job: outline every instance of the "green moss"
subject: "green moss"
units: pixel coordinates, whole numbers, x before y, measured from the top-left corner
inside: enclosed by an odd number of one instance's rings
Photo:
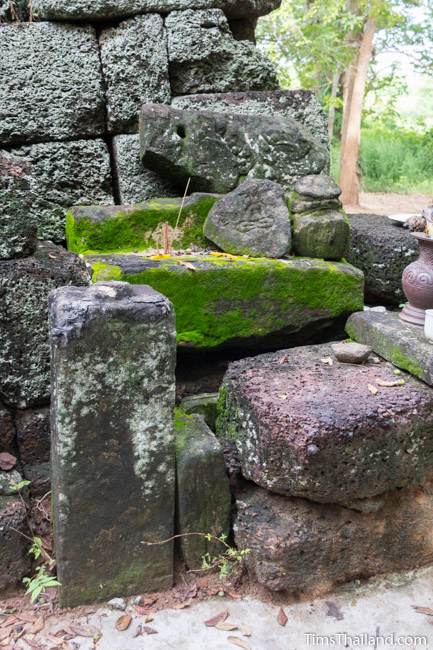
[[[416,360],[411,358],[402,352],[402,350],[397,346],[390,347],[388,352],[389,356],[387,357],[393,364],[415,376],[421,378],[423,374],[422,366]]]
[[[321,318],[333,318],[361,310],[363,306],[363,287],[362,274],[348,265],[332,264],[319,260],[293,259],[286,262],[266,259],[235,260],[224,258],[186,256],[158,261],[133,274],[119,273],[119,267],[93,261],[94,281],[106,279],[108,274],[133,284],[148,284],[171,300],[176,310],[177,333],[178,343],[199,347],[215,347],[230,339],[260,337],[285,328],[296,330]],[[198,264],[196,273],[178,264],[179,260]]]
[[[218,197],[206,195],[191,198],[178,218],[182,199],[154,199],[141,204],[122,209],[94,207],[73,209],[69,211],[66,218],[66,234],[68,249],[77,253],[133,252],[162,246],[162,224],[167,223],[171,229],[170,235],[173,248],[179,250],[195,245],[203,248],[208,245],[203,235],[203,225],[210,210]]]
[[[97,262],[92,266],[94,277],[97,277],[98,281],[122,280],[122,271],[120,267],[115,265],[108,264],[101,262]]]

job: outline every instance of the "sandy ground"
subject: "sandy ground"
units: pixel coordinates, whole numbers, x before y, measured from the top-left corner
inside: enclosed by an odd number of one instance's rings
[[[363,212],[383,215],[387,215],[395,213],[420,213],[423,208],[429,205],[433,204],[433,192],[431,195],[423,194],[411,194],[407,195],[392,193],[361,193],[360,202],[360,206],[353,207],[349,206],[345,206],[346,211],[350,213],[358,213]]]
[[[248,650],[297,650],[319,647],[399,648],[433,648],[433,567],[425,569],[386,577],[362,584],[355,582],[324,598],[288,604],[264,602],[250,596],[237,599],[218,597],[199,602],[193,601],[184,609],[167,608],[152,615],[144,615],[140,608],[129,602],[126,612],[116,611],[106,607],[72,610],[44,616],[43,623],[38,623],[40,613],[34,613],[34,633],[27,633],[33,623],[23,623],[26,632],[14,642],[0,643],[0,647],[16,650],[31,648],[42,650],[58,648],[64,650],[138,650],[142,649],[161,650],[227,650],[238,647]],[[219,615],[220,621],[217,628],[211,619]],[[325,637],[325,641],[318,639],[317,635]]]

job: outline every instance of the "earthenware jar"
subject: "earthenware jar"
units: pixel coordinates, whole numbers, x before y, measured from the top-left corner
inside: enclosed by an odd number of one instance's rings
[[[433,240],[423,233],[415,232],[413,234],[418,240],[420,247],[420,255],[418,259],[407,266],[403,273],[402,278],[403,290],[409,302],[404,308],[400,314],[400,318],[405,321],[420,326],[424,326],[425,314],[425,309],[433,309]]]

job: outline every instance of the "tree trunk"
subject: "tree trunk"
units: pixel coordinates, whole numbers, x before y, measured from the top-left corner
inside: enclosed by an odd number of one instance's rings
[[[336,106],[335,104],[339,86],[341,75],[340,71],[338,69],[333,75],[331,90],[330,102],[328,114],[328,134],[330,143],[332,143],[334,132],[335,117],[336,111]]]
[[[373,52],[374,38],[376,30],[376,23],[373,17],[369,17],[366,22],[361,41],[358,55],[355,64],[349,68],[345,86],[345,102],[342,135],[340,174],[340,184],[342,191],[341,199],[344,205],[359,206],[359,187],[358,164],[361,133],[361,125],[362,111],[369,65]]]

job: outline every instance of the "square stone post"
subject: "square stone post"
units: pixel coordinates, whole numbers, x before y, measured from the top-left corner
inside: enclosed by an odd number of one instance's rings
[[[54,291],[50,298],[50,330],[52,361],[52,482],[56,554],[62,606],[70,606],[171,587],[173,574],[173,543],[150,546],[142,542],[158,542],[173,536],[175,488],[175,455],[173,425],[176,345],[174,313],[170,301],[149,287],[117,282],[106,282],[87,287],[63,287]]]

